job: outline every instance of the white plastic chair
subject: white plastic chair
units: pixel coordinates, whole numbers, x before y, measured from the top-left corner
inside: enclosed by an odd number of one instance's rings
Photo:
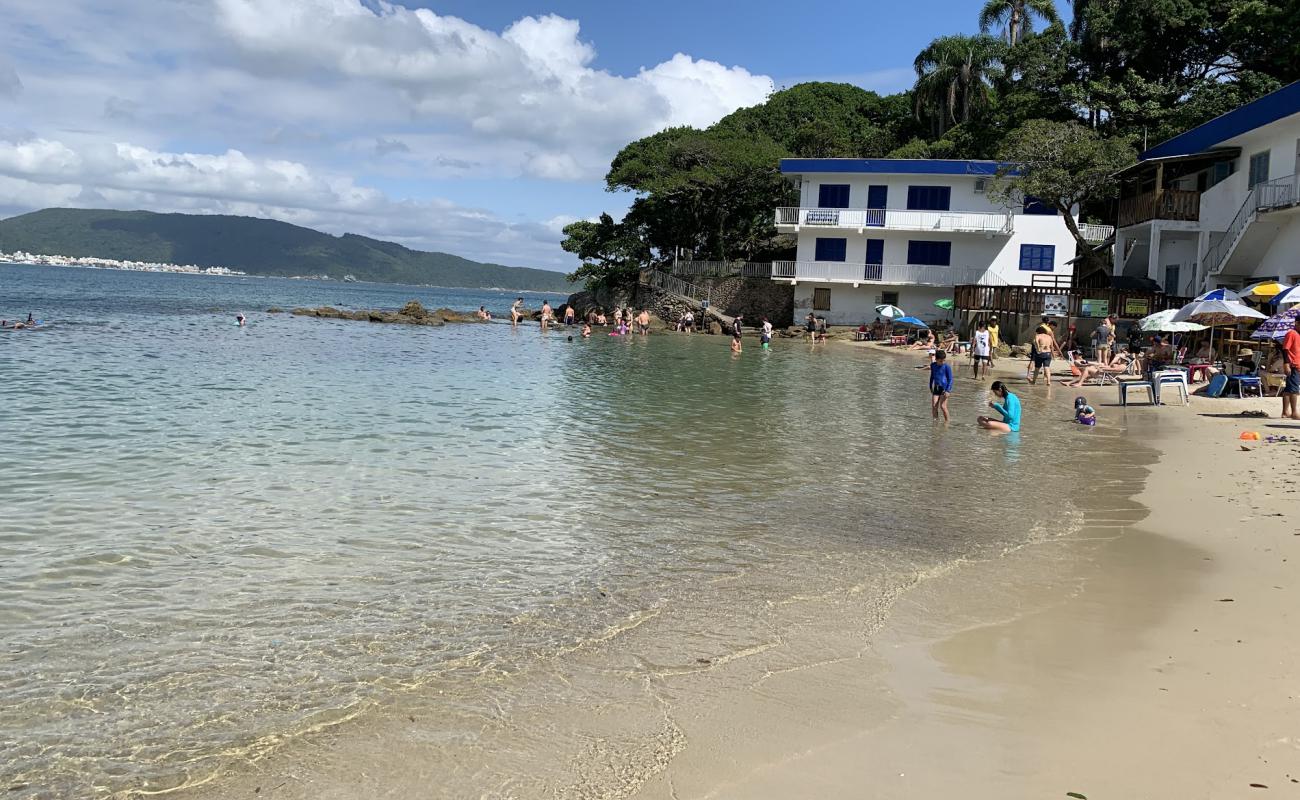
[[[1161,402],[1160,397],[1166,387],[1174,387],[1181,395],[1184,405],[1190,405],[1190,392],[1187,373],[1178,369],[1169,369],[1153,373],[1151,377],[1155,391],[1157,403]]]

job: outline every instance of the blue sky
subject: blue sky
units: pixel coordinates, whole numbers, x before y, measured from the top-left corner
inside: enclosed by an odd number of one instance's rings
[[[0,215],[53,205],[131,208],[268,216],[337,233],[355,232],[488,261],[568,270],[575,264],[558,246],[563,223],[625,208],[629,198],[603,192],[601,178],[610,158],[626,142],[671,124],[704,125],[779,88],[804,80],[843,80],[887,93],[909,86],[914,54],[935,35],[974,30],[978,3],[942,0],[918,6],[840,2],[731,4],[664,0],[652,4],[585,0],[381,3],[377,0],[114,0],[1,0],[13,24],[0,29],[0,104],[12,113],[0,115]]]

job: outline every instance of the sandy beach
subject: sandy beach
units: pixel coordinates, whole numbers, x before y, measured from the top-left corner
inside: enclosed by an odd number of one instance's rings
[[[1115,473],[1099,463],[1089,517],[1080,532],[1031,545],[1001,558],[966,564],[901,596],[882,629],[858,658],[772,675],[758,692],[724,699],[678,719],[692,744],[635,796],[640,798],[963,797],[1216,798],[1256,796],[1263,790],[1300,793],[1300,649],[1293,628],[1300,587],[1300,541],[1294,510],[1300,444],[1238,441],[1243,429],[1296,437],[1300,424],[1276,420],[1279,400],[1193,400],[1191,407],[1117,406],[1114,387],[1086,390],[1107,428],[1155,449],[1158,459],[1147,475]],[[996,487],[988,510],[1015,524],[1014,487]],[[1003,360],[998,371],[1016,381],[1015,392],[1046,392],[1023,384],[1023,361]],[[1272,419],[1234,419],[1242,409],[1268,410]],[[1054,389],[1065,412],[1076,390]]]

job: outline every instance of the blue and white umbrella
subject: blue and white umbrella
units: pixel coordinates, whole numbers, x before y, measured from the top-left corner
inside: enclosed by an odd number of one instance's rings
[[[1270,305],[1280,306],[1278,307],[1300,303],[1300,286],[1293,286],[1282,291],[1272,297],[1269,301]]]
[[[1206,292],[1194,298],[1194,301],[1211,301],[1215,300],[1224,301],[1238,301],[1241,299],[1239,294],[1235,290],[1224,288],[1218,288]]]

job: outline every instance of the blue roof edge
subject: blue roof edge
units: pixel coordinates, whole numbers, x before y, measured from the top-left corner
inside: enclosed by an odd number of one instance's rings
[[[993,176],[1002,168],[1013,166],[1005,162],[986,160],[913,159],[859,159],[837,158],[788,158],[780,160],[780,172],[788,174],[811,173],[853,173],[910,174]],[[1018,170],[1012,169],[1008,174],[1018,174]]]
[[[1300,112],[1300,81],[1296,81],[1163,142],[1139,154],[1140,161],[1174,156],[1191,155],[1209,150],[1215,145],[1293,114]]]

